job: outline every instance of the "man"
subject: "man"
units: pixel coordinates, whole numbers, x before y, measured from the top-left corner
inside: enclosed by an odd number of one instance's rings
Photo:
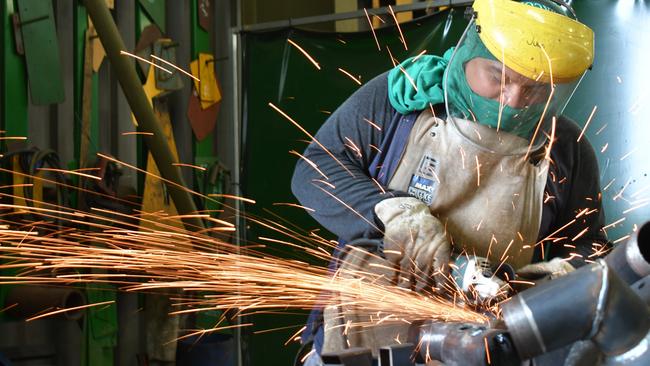
[[[321,146],[312,142],[303,155],[315,163],[322,174],[303,161],[298,161],[292,183],[293,192],[302,204],[313,209],[312,216],[344,243],[359,238],[383,238],[382,253],[395,270],[394,284],[423,293],[441,292],[449,261],[465,254],[512,266],[521,279],[561,275],[581,265],[606,244],[597,165],[594,151],[586,139],[578,139],[581,130],[575,123],[559,115],[593,60],[593,31],[577,21],[571,7],[555,1],[476,0],[473,18],[457,45],[441,57],[423,56],[411,59],[368,82],[338,108],[315,135]],[[347,347],[336,343],[336,336],[324,339],[318,316],[312,316],[303,340],[313,340],[315,353]],[[366,344],[371,337],[361,337],[356,344],[375,349],[383,344]],[[310,357],[305,365],[319,365],[319,356]],[[325,323],[337,314],[325,314]]]

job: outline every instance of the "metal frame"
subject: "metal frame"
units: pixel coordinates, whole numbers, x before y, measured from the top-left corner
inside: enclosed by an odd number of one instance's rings
[[[329,14],[325,15],[313,16],[269,22],[243,26],[242,31],[252,32],[257,31],[265,31],[289,27],[313,24],[318,23],[351,19],[365,17],[365,12],[361,10],[350,12]],[[394,13],[426,9],[443,6],[460,6],[472,4],[474,1],[462,0],[433,0],[424,2],[397,6],[392,7]],[[382,8],[369,9],[367,13],[376,15],[389,14],[390,10],[389,7],[380,7]]]

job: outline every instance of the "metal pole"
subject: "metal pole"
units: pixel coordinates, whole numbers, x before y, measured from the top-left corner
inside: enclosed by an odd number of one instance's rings
[[[162,129],[145,94],[141,83],[137,76],[130,59],[120,54],[121,51],[126,49],[112,17],[104,0],[84,0],[87,11],[93,23],[130,107],[138,122],[139,130],[153,134],[142,137],[151,152],[155,162],[163,178],[178,185],[167,184],[168,191],[180,215],[187,215],[196,213],[197,209],[189,192],[181,187],[185,187],[179,168],[172,165],[175,161]],[[194,231],[204,228],[203,222],[198,218],[194,217],[182,218],[187,230]]]
[[[230,48],[231,71],[233,80],[232,101],[233,114],[232,112],[234,126],[233,131],[233,175],[234,191],[235,195],[241,195],[240,177],[241,167],[241,130],[242,126],[241,115],[241,107],[242,63],[241,40],[240,32],[241,28],[242,13],[241,0],[234,0],[235,12],[235,26],[231,27]],[[238,254],[240,249],[245,226],[244,217],[241,210],[245,208],[238,199],[234,203],[235,207],[236,223],[237,230],[235,236],[235,242]],[[237,326],[234,330],[236,361],[235,365],[240,366],[244,365],[242,331],[241,327]],[[237,317],[236,321],[237,325],[241,324],[241,317]]]

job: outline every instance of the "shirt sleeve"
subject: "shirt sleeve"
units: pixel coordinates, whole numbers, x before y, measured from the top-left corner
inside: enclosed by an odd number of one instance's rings
[[[577,141],[581,130],[575,122],[563,118],[558,121],[556,136],[558,140],[553,143],[551,156],[552,161],[548,179],[544,210],[547,215],[550,226],[546,233],[542,233],[548,258],[557,257],[570,258],[570,263],[575,267],[583,265],[586,260],[594,260],[604,253],[608,242],[604,229],[604,214],[600,187],[598,163],[593,149],[586,137]]]
[[[377,154],[384,132],[396,112],[389,104],[387,90],[387,72],[374,78],[359,89],[344,102],[327,120],[321,127],[303,154],[304,158],[298,159],[292,180],[292,191],[301,204],[313,210],[308,212],[324,227],[346,241],[362,237],[374,238],[380,236],[380,224],[375,221],[374,207],[377,202],[396,194],[381,186],[370,177],[369,167]],[[398,191],[396,195],[407,195]]]

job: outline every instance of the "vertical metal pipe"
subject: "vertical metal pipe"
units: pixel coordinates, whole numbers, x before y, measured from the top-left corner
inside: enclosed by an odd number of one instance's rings
[[[231,39],[232,45],[232,53],[231,58],[233,75],[233,119],[234,123],[233,134],[234,163],[232,176],[233,178],[233,186],[235,195],[241,196],[240,175],[241,149],[240,145],[241,139],[241,107],[240,103],[241,99],[241,67],[242,63],[241,40],[239,32],[240,27],[241,11],[240,4],[238,0],[236,11],[237,25],[233,30]],[[240,230],[245,227],[241,213],[243,206],[239,200],[235,200],[234,205],[236,218],[235,219],[237,230],[235,238],[235,243],[238,249],[241,244],[241,238],[243,234]],[[234,329],[236,353],[236,364],[240,366],[244,365],[242,351],[242,334],[240,326]],[[239,316],[236,321],[241,323]]]
[[[185,187],[179,168],[172,165],[175,161],[162,129],[145,94],[141,83],[137,76],[132,64],[126,57],[119,52],[126,49],[112,17],[104,0],[83,0],[89,15],[92,20],[116,76],[133,113],[138,121],[139,130],[153,134],[142,136],[150,151],[163,178],[178,185],[167,184],[170,195],[180,215],[187,215],[197,212],[195,204],[189,192],[181,187]],[[204,228],[203,223],[200,219],[192,217],[182,219],[187,230],[198,230]]]

